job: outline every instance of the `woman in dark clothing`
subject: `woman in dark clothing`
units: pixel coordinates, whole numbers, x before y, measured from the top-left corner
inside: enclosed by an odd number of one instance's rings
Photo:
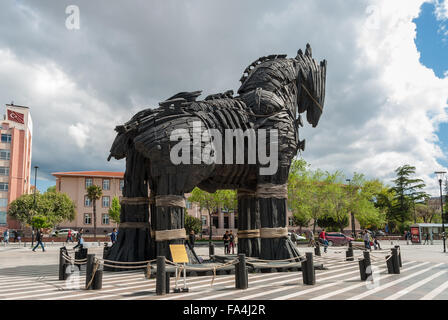
[[[36,237],[37,244],[36,245],[32,250],[34,253],[35,251],[35,250],[39,245],[40,244],[42,248],[43,252],[45,252],[45,249],[42,241],[43,239],[43,230],[42,228],[38,230]]]

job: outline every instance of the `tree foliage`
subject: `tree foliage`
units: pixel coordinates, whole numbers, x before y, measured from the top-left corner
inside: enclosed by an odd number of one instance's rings
[[[187,234],[191,234],[189,233],[193,230],[195,234],[199,234],[200,233],[202,229],[202,225],[201,220],[192,216],[187,214],[187,211],[185,214],[185,227]]]
[[[46,228],[55,226],[63,221],[74,221],[76,214],[75,209],[75,205],[68,195],[63,193],[47,192],[43,194],[36,192],[36,194],[26,194],[13,201],[9,206],[8,215],[27,225],[32,226],[43,219],[45,219]],[[33,223],[33,218],[38,216],[37,220]]]
[[[108,212],[111,220],[116,223],[120,223],[121,206],[119,201],[118,197],[113,197],[112,201],[111,206]]]
[[[94,185],[92,185],[87,188],[87,196],[90,200],[92,202],[93,208],[93,212],[94,232],[94,238],[96,241],[96,235],[97,231],[96,222],[97,221],[96,216],[96,201],[100,199],[102,195],[102,190],[100,186]]]
[[[395,192],[394,202],[389,213],[389,219],[394,226],[395,224],[395,230],[400,232],[400,233],[407,229],[413,216],[413,211],[415,208],[416,203],[421,203],[426,201],[430,196],[422,190],[426,187],[426,186],[422,179],[412,177],[416,174],[416,167],[406,164],[405,165],[398,167],[395,171],[397,177],[393,181],[394,185],[391,189]],[[416,221],[414,212],[414,222]]]

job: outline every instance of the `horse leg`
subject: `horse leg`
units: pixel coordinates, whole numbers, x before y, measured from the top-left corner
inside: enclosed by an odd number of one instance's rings
[[[109,260],[130,262],[131,261],[144,261],[152,258],[151,251],[151,245],[149,218],[149,201],[148,196],[147,173],[146,159],[133,148],[130,148],[126,159],[126,170],[124,180],[123,196],[121,200],[121,209],[119,229],[117,241],[111,248],[108,253],[107,258]]]
[[[171,260],[170,244],[184,244],[186,235],[184,227],[185,217],[185,201],[183,189],[179,188],[179,183],[183,177],[176,175],[176,168],[171,167],[161,168],[161,173],[158,177],[155,199],[156,214],[153,218],[155,219],[153,226],[155,237],[155,245],[157,256],[164,256]]]
[[[260,217],[257,206],[257,200],[255,191],[250,190],[238,189],[238,254],[243,253],[249,257],[258,257],[260,253],[260,237],[259,233],[260,229]]]
[[[279,166],[277,174],[270,176],[259,176],[257,188],[257,195],[259,207],[261,228],[260,231],[261,242],[260,259],[277,260],[286,259],[299,256],[298,251],[291,244],[287,237],[288,232],[287,227],[287,179],[289,170],[289,166]]]

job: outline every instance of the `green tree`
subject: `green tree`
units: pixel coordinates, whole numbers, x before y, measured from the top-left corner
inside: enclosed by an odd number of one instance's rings
[[[58,192],[56,190],[56,186],[50,186],[52,187],[48,187],[46,192],[50,192],[54,193]]]
[[[236,192],[232,190],[217,190],[216,192],[212,193],[207,192],[196,187],[192,192],[188,200],[191,202],[195,202],[199,204],[201,210],[206,209],[209,215],[209,223],[210,225],[209,238],[211,242],[212,236],[212,214],[220,210],[224,207],[230,210],[235,210],[237,203],[236,196]]]
[[[301,231],[302,227],[308,227],[311,220],[311,212],[312,208],[309,200],[310,196],[309,187],[310,183],[308,175],[306,162],[302,159],[298,160],[294,160],[290,168],[288,180],[288,206],[293,215],[293,222],[295,226],[299,226]]]
[[[392,187],[396,194],[395,200],[396,201],[390,213],[390,219],[397,223],[400,234],[410,223],[412,214],[411,210],[414,206],[416,201],[425,197],[422,190],[425,186],[422,179],[412,178],[416,171],[415,167],[406,164],[406,165],[399,167],[395,170],[397,177],[394,181],[394,187]]]
[[[348,213],[350,205],[350,199],[349,191],[342,183],[344,180],[344,175],[339,171],[337,171],[332,174],[327,172],[322,191],[325,195],[325,200],[323,204],[323,207],[325,214],[323,218],[325,222],[320,222],[319,224],[322,228],[322,224],[334,222],[334,226],[327,225],[327,229],[329,226],[333,229],[337,228],[342,233],[343,229],[349,225],[349,218]]]
[[[52,227],[65,220],[72,221],[75,219],[76,214],[75,205],[68,195],[61,193],[45,192],[44,194],[36,193],[35,200],[36,200],[34,204],[34,195],[26,194],[13,201],[9,206],[8,215],[25,224],[31,226],[33,225],[33,217],[37,216],[44,217],[46,222]]]
[[[187,234],[190,234],[191,231],[194,231],[195,234],[200,234],[200,233],[202,229],[202,225],[201,220],[192,216],[187,214],[187,211],[185,214],[185,227]]]
[[[97,231],[96,222],[96,201],[100,199],[102,195],[102,190],[100,186],[94,185],[92,185],[87,188],[87,196],[90,200],[92,202],[93,208],[93,212],[94,232],[94,239],[96,242],[96,235]]]
[[[113,221],[118,224],[120,222],[121,206],[118,197],[113,197],[110,209],[109,210],[109,215],[112,221]]]
[[[36,215],[31,218],[31,225],[34,229],[38,229],[42,228],[44,229],[53,227],[52,226],[52,224],[48,221],[47,217],[40,215]]]

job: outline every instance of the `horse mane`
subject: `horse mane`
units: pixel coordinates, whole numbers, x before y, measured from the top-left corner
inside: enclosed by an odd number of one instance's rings
[[[287,84],[292,82],[297,78],[296,63],[295,59],[285,59],[287,55],[283,54],[281,55],[272,55],[265,57],[261,57],[248,66],[244,71],[242,78],[240,80],[242,83],[238,91],[239,94],[256,89],[258,87],[262,87],[266,90],[271,91],[275,91],[283,88]]]
[[[253,71],[255,67],[263,63],[263,62],[270,61],[278,59],[283,59],[287,57],[287,54],[275,54],[267,56],[263,56],[259,58],[246,67],[241,78],[240,77],[240,82],[243,84],[245,81]]]

